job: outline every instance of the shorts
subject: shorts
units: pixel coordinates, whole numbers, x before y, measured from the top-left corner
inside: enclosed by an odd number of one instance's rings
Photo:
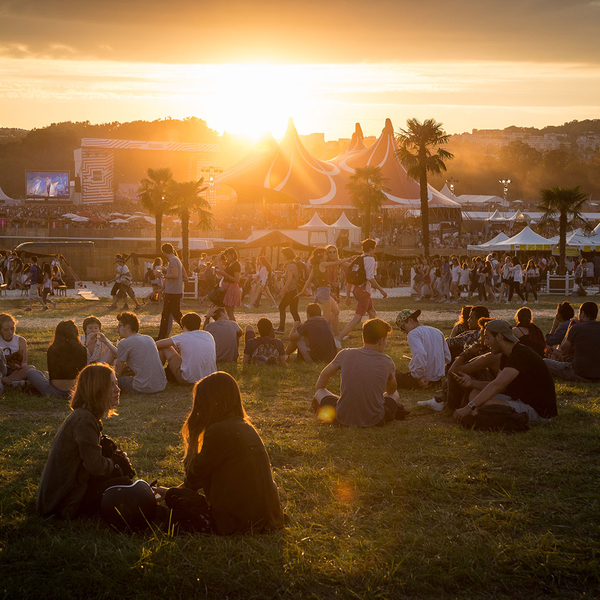
[[[356,314],[362,317],[368,312],[374,309],[371,296],[369,292],[367,292],[365,287],[354,286],[353,294],[357,302],[355,313]]]
[[[331,301],[331,289],[329,286],[317,287],[315,298],[317,303],[323,303]]]

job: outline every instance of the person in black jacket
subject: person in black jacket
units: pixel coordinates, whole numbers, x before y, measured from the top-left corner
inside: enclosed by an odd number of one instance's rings
[[[243,407],[238,383],[226,372],[216,372],[200,380],[195,386],[193,407],[183,427],[182,433],[186,450],[184,460],[185,480],[179,488],[156,488],[155,492],[173,511],[173,521],[192,531],[212,532],[223,535],[250,532],[258,533],[283,527],[284,519],[276,485],[273,480],[269,458],[261,438],[248,419]],[[195,493],[200,487],[204,490],[205,496]]]
[[[64,398],[69,398],[79,373],[87,364],[87,348],[80,342],[78,329],[73,320],[62,321],[57,325],[53,341],[47,351],[48,377],[36,369],[32,369],[27,372],[27,379],[42,396],[54,396]]]

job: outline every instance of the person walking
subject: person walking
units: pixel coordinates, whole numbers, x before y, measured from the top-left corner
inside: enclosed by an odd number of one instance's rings
[[[157,339],[160,340],[165,338],[169,335],[172,325],[173,318],[180,325],[182,314],[180,308],[180,304],[183,293],[183,267],[181,261],[176,255],[173,246],[169,243],[164,243],[161,248],[167,260],[167,268],[164,278],[164,282],[163,308],[161,316],[161,320]]]

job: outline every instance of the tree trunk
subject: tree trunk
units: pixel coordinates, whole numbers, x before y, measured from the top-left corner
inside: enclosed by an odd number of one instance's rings
[[[429,224],[427,179],[427,173],[425,165],[425,157],[420,158],[421,163],[420,186],[421,211],[422,231],[424,256],[428,261],[430,257]]]
[[[187,273],[189,274],[189,228],[190,216],[187,210],[181,214],[182,226],[182,243],[183,261],[183,265]]]
[[[162,220],[163,212],[155,212],[155,237],[156,235],[155,244],[155,250],[158,256],[162,252],[161,248],[162,236]]]
[[[565,264],[566,248],[566,243],[567,215],[565,212],[561,212],[559,219],[559,274],[563,276],[566,272]]]

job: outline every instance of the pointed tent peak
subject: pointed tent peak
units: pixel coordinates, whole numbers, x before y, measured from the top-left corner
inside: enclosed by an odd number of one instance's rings
[[[328,229],[332,226],[326,224],[320,217],[317,212],[315,212],[309,222],[308,222],[303,225],[299,226],[300,228],[307,229]]]
[[[391,120],[392,119],[386,118],[385,125],[382,131],[382,133],[389,134],[394,134],[394,129]]]
[[[361,229],[352,223],[347,217],[345,212],[342,213],[336,222],[331,225],[332,228],[341,229]]]
[[[364,136],[360,123],[356,123],[355,125],[355,129],[354,136],[355,136],[360,139],[364,139]]]
[[[292,118],[291,116],[288,120],[288,124],[286,132],[286,136],[291,133],[297,135],[297,131]]]

